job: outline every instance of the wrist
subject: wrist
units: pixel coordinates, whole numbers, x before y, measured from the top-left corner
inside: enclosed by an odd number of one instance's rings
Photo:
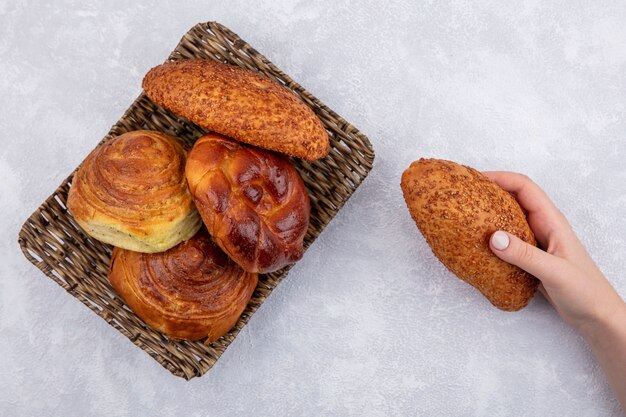
[[[626,328],[626,305],[619,295],[615,294],[616,298],[603,305],[603,308],[599,309],[598,313],[589,319],[580,324],[577,329],[582,336],[592,345],[597,342],[603,339],[603,336],[614,333],[616,331]]]

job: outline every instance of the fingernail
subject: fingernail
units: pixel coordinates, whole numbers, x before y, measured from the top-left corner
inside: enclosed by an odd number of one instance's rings
[[[491,243],[492,241],[492,246],[496,249],[502,251],[508,248],[510,241],[509,237],[505,232],[501,231],[496,231],[492,236]]]

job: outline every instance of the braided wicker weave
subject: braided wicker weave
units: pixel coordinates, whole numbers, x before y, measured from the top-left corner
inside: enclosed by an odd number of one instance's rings
[[[124,303],[114,292],[107,279],[111,247],[86,235],[69,214],[65,204],[73,172],[40,207],[25,222],[19,234],[19,243],[26,258],[71,294],[127,337],[175,375],[189,380],[208,371],[271,292],[288,273],[289,267],[273,273],[260,276],[259,284],[247,308],[236,325],[227,335],[212,343],[176,341],[146,326]],[[301,160],[293,160],[307,187],[311,198],[311,222],[305,238],[305,248],[309,246],[362,182],[372,167],[374,152],[368,138],[301,87],[263,56],[227,28],[215,22],[197,24],[186,33],[168,60],[176,60],[196,57],[221,61],[260,72],[289,88],[315,111],[330,135],[332,149],[328,157],[312,163]],[[142,93],[100,143],[128,131],[143,129],[157,130],[177,136],[191,144],[205,131],[159,107]]]

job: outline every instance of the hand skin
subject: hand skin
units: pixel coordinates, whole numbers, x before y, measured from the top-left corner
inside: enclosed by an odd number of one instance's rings
[[[501,259],[525,270],[540,280],[539,290],[554,307],[562,319],[571,325],[586,339],[605,373],[623,409],[626,410],[626,305],[596,265],[574,233],[567,220],[542,189],[525,175],[507,172],[482,172],[488,177],[514,196],[527,213],[528,222],[536,237],[539,248],[530,245],[514,236],[502,231],[495,232],[489,241],[493,253]]]

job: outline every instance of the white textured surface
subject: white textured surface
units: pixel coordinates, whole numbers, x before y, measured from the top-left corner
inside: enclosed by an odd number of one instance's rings
[[[0,416],[270,415],[500,415],[523,416],[566,415],[603,416],[620,415],[619,407],[583,340],[567,327],[539,295],[522,313],[498,312],[473,290],[456,279],[437,262],[410,219],[401,196],[398,179],[404,167],[422,155],[451,159],[482,169],[504,169],[525,172],[545,188],[569,218],[595,259],[623,296],[626,292],[626,104],[626,4],[622,1],[577,1],[465,2],[413,1],[383,2],[329,1],[187,2],[69,1],[0,1],[0,245]],[[15,243],[21,223],[99,141],[139,92],[142,74],[165,58],[185,31],[198,22],[210,20],[223,22],[370,137],[377,153],[376,165],[368,179],[207,375],[189,382],[176,378],[27,262]]]

